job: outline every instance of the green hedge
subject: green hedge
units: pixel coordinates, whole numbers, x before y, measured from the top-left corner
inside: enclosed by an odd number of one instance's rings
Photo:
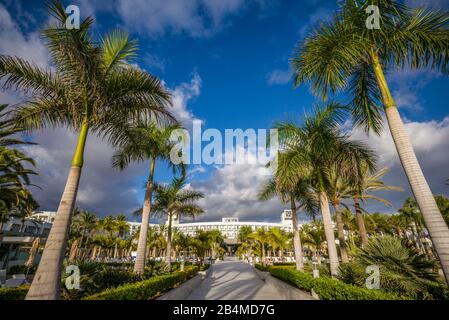
[[[27,293],[29,289],[29,285],[25,285],[15,288],[0,288],[0,300],[24,300]]]
[[[357,287],[332,278],[325,277],[315,278],[311,275],[288,268],[284,267],[270,267],[269,270],[273,276],[296,286],[301,289],[309,292],[313,289],[319,296],[321,300],[399,300],[408,299],[392,293],[388,293],[377,290],[373,290]]]
[[[148,300],[153,299],[162,293],[172,288],[178,284],[183,282],[194,275],[198,272],[198,267],[194,266],[193,267],[189,266],[183,272],[179,271],[170,274],[153,277],[147,280],[135,283],[122,285],[116,288],[108,289],[97,294],[86,297],[84,300]]]

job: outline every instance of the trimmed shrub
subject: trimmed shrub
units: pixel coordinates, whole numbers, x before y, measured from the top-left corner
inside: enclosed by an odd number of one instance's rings
[[[323,300],[398,300],[407,299],[406,297],[402,297],[392,293],[388,293],[378,290],[362,288],[347,284],[335,279],[326,277],[316,278],[308,274],[301,272],[299,272],[291,268],[281,267],[272,267],[268,269],[273,276],[289,283],[301,289],[309,292],[313,289],[319,296]]]
[[[84,298],[86,300],[147,300],[154,299],[162,293],[170,289],[183,282],[194,275],[198,272],[198,267],[192,267],[188,266],[183,272],[179,271],[170,274],[158,276],[139,282],[131,284],[126,284],[112,289],[108,289],[100,293]]]
[[[15,288],[0,288],[0,300],[24,300],[27,293],[29,289],[29,285],[25,285]]]
[[[209,270],[210,264],[204,264],[202,265],[201,265],[199,270],[202,271],[206,271],[208,268]]]
[[[264,272],[268,272],[269,266],[264,266],[261,264],[255,264],[254,267],[259,270]]]

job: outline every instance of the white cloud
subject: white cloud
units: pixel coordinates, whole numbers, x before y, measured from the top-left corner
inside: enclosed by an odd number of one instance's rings
[[[293,70],[289,68],[289,69],[286,70],[276,69],[268,73],[266,77],[267,79],[267,83],[270,85],[275,85],[286,84],[291,81],[293,74]]]
[[[412,111],[418,112],[423,110],[422,102],[418,93],[433,79],[440,77],[442,75],[434,71],[425,69],[423,70],[413,70],[407,69],[405,70],[397,71],[388,75],[388,79],[392,88],[392,94],[397,106],[397,107]]]
[[[20,30],[20,26],[14,21],[6,8],[0,3],[0,54],[9,55],[16,55],[34,63],[39,66],[44,68],[48,67],[48,59],[49,57],[48,52],[41,40],[38,33],[34,32],[26,35]],[[0,89],[0,103],[9,104],[15,103],[20,99],[20,94],[11,91],[7,92]]]
[[[266,169],[262,166],[247,164],[234,164],[222,166],[216,169],[208,180],[191,182],[194,188],[204,193],[205,197],[199,202],[205,211],[204,216],[200,219],[208,221],[218,220],[224,217],[238,217],[242,220],[256,220],[277,221],[284,206],[276,199],[264,202],[258,200],[258,192],[263,184],[269,177],[262,171]]]
[[[4,6],[0,4],[0,32],[1,36],[0,47],[0,53],[8,55],[17,55],[42,67],[48,67],[48,53],[37,32],[29,33],[25,35],[20,29],[18,25],[12,18],[8,11]]]
[[[449,159],[447,156],[447,150],[449,150],[449,116],[440,121],[432,120],[419,122],[417,121],[405,122],[405,128],[409,136],[425,176],[434,194],[449,194],[449,187],[444,183],[449,176]],[[379,157],[379,167],[387,167],[391,169],[390,173],[385,177],[385,181],[389,184],[399,186],[405,189],[405,192],[383,192],[379,194],[390,200],[394,204],[396,208],[400,207],[405,198],[411,194],[408,182],[401,165],[390,133],[387,126],[384,131],[380,136],[372,135],[368,138],[360,129],[354,129],[352,133],[354,139],[365,141],[371,147],[376,151]],[[371,203],[372,210],[377,210],[386,211],[391,210],[381,206]]]
[[[181,83],[172,90],[173,99],[172,97],[173,105],[171,111],[178,121],[182,123],[187,126],[191,126],[192,122],[195,118],[193,114],[188,107],[188,103],[196,98],[200,95],[201,91],[202,79],[197,73],[193,73],[190,82]]]
[[[188,1],[176,0],[153,0],[149,3],[144,0],[136,0],[132,1],[122,0],[118,0],[117,3],[118,12],[126,26],[138,32],[147,34],[151,36],[158,36],[167,33],[175,34],[184,33],[194,37],[201,37],[214,35],[225,27],[230,23],[229,18],[237,15],[251,3],[262,4],[260,1],[252,1],[248,2],[241,0],[192,0]]]

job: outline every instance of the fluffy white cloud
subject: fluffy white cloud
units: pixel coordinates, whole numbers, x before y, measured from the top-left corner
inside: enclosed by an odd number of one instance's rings
[[[293,74],[293,70],[289,69],[286,70],[276,69],[268,73],[266,77],[268,85],[275,85],[286,84],[291,81]]]
[[[192,126],[192,122],[195,118],[193,114],[188,107],[188,103],[199,96],[201,92],[202,79],[197,73],[193,73],[190,81],[186,83],[183,83],[177,86],[171,91],[173,96],[172,100],[173,106],[171,110],[176,119],[188,127]]]
[[[0,4],[0,32],[1,36],[0,47],[0,53],[10,55],[17,55],[42,67],[47,67],[48,63],[48,53],[40,38],[38,33],[36,32],[29,33],[25,35],[21,30],[18,24],[14,21],[6,8]]]
[[[269,177],[264,170],[266,170],[263,166],[244,164],[233,164],[223,166],[216,169],[208,180],[192,182],[192,186],[205,194],[205,198],[199,203],[205,209],[205,215],[200,219],[208,221],[218,220],[224,217],[238,217],[242,220],[254,220],[277,221],[284,207],[277,199],[264,202],[258,200],[258,192],[263,184]]]
[[[37,65],[44,68],[48,67],[48,59],[49,57],[48,52],[41,40],[38,33],[34,32],[25,35],[21,30],[19,25],[14,21],[6,8],[0,3],[0,54],[12,55],[16,55],[29,61],[31,61]],[[11,91],[7,92],[0,89],[0,103],[12,104],[18,101],[19,95]]]
[[[447,156],[447,150],[449,150],[449,116],[440,121],[433,120],[420,122],[416,121],[405,122],[405,126],[424,173],[431,188],[434,194],[449,194],[449,187],[445,185],[445,181],[449,176],[449,159]],[[357,129],[353,130],[352,134],[354,139],[361,140],[365,142],[377,152],[379,156],[379,167],[387,167],[391,169],[384,179],[387,184],[399,186],[406,190],[403,192],[382,192],[378,194],[390,200],[396,209],[401,206],[404,199],[411,194],[408,182],[399,160],[396,150],[388,128],[387,126],[384,131],[380,136],[372,135],[368,138],[364,133]],[[395,209],[387,209],[377,204],[370,203],[371,210],[394,211]]]
[[[397,71],[388,75],[388,80],[392,88],[393,88],[392,93],[397,106],[400,108],[406,109],[410,111],[418,112],[423,109],[422,102],[426,102],[420,99],[419,92],[433,79],[441,77],[441,74],[431,70],[414,70],[406,69],[401,71]]]
[[[154,36],[161,35],[165,33],[186,33],[194,37],[210,36],[221,30],[226,24],[228,18],[238,14],[245,6],[245,1],[241,0],[194,0],[190,1],[170,0],[154,0],[149,3],[144,0],[127,1],[125,0],[117,0],[117,10],[126,25],[136,31]]]

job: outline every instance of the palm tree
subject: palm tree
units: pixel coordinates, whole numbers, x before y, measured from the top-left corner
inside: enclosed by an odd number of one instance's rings
[[[125,235],[129,230],[129,225],[126,220],[126,216],[122,214],[119,214],[115,217],[113,229],[117,234],[119,238],[116,238],[115,241],[114,256],[113,254],[114,259],[116,259],[118,255],[118,248]]]
[[[15,207],[12,212],[11,215],[20,219],[21,223],[20,232],[25,232],[25,221],[30,218],[31,218],[35,210],[39,208],[39,205],[35,199],[33,198],[31,193],[27,189],[23,189],[18,192],[18,200]]]
[[[284,231],[279,228],[270,228],[268,231],[268,242],[271,247],[274,251],[278,249],[279,255],[282,259],[283,250],[286,248],[288,240],[288,236]]]
[[[328,172],[329,176],[329,183],[327,189],[327,193],[329,197],[329,200],[333,207],[335,212],[335,220],[337,228],[337,233],[339,241],[340,253],[342,263],[346,263],[349,262],[347,247],[344,230],[344,224],[340,205],[342,200],[348,197],[350,190],[350,184],[346,176],[342,174],[342,171],[335,165],[330,167]]]
[[[429,68],[446,72],[449,65],[448,45],[449,31],[448,12],[426,9],[413,9],[395,0],[370,1],[358,0],[341,1],[339,10],[330,22],[319,24],[312,33],[298,45],[292,64],[295,73],[295,86],[308,81],[316,93],[326,99],[330,90],[334,93],[340,90],[348,89],[355,123],[364,127],[367,132],[371,130],[380,134],[382,127],[382,114],[385,114],[400,159],[440,259],[447,283],[449,283],[449,255],[447,251],[449,244],[449,229],[439,211],[427,182],[424,176],[386,81],[384,70],[403,68],[421,69]],[[379,6],[381,29],[370,29],[366,27],[366,8],[373,4]]]
[[[357,176],[357,169],[360,161],[364,161],[370,169],[374,168],[375,153],[361,142],[351,140],[341,131],[340,127],[345,115],[345,108],[333,101],[323,108],[316,107],[313,113],[305,116],[304,124],[302,127],[293,122],[283,123],[277,125],[280,143],[285,148],[283,161],[278,161],[279,178],[283,180],[283,184],[293,185],[305,177],[309,177],[311,184],[318,196],[328,247],[331,274],[336,277],[339,263],[335,241],[327,192],[329,184],[329,169],[335,165],[349,177]]]
[[[368,235],[366,229],[360,201],[364,202],[369,199],[380,202],[388,206],[392,207],[391,203],[385,199],[369,193],[379,191],[403,191],[403,188],[386,185],[381,179],[389,170],[386,168],[379,170],[371,175],[368,169],[362,166],[360,170],[361,172],[358,179],[353,183],[352,194],[351,196],[354,202],[357,223],[359,228],[359,232],[362,242],[362,246],[366,246],[368,243]]]
[[[413,247],[408,246],[403,240],[390,236],[374,237],[365,248],[359,248],[356,258],[356,262],[364,267],[371,265],[377,265],[380,269],[381,275],[381,285],[384,290],[391,291],[398,291],[404,294],[415,295],[425,290],[430,281],[436,283],[439,277],[433,270],[436,264],[434,260],[430,260],[420,253]]]
[[[155,165],[156,167],[156,161],[168,161],[170,158],[170,152],[174,145],[169,139],[173,131],[181,128],[180,124],[176,124],[163,127],[158,127],[154,122],[146,123],[141,121],[130,127],[126,133],[126,141],[122,143],[119,149],[113,156],[113,166],[122,170],[128,166],[131,162],[143,162],[149,160],[149,176],[147,181],[142,212],[142,219],[137,250],[137,255],[134,267],[134,272],[138,274],[143,274],[144,270],[148,228],[150,217]]]
[[[61,270],[67,244],[69,229],[83,164],[84,149],[89,131],[108,138],[113,145],[121,139],[121,125],[130,119],[169,116],[164,106],[168,104],[170,96],[158,79],[127,64],[136,56],[136,42],[128,39],[128,35],[119,31],[115,31],[103,38],[98,45],[89,33],[93,20],[90,16],[81,22],[79,29],[68,30],[64,25],[68,17],[63,6],[56,0],[49,7],[50,14],[56,19],[56,24],[45,29],[43,35],[48,45],[55,71],[44,70],[18,57],[0,55],[0,77],[6,87],[33,93],[33,99],[22,103],[15,109],[15,122],[21,127],[31,130],[40,128],[62,126],[72,128],[80,133],[65,188],[35,277],[26,299],[59,299]]]
[[[71,229],[74,229],[79,232],[80,236],[78,245],[80,249],[84,245],[87,249],[87,244],[92,236],[97,224],[98,220],[96,214],[80,209],[79,214],[75,215],[74,220],[73,218]]]
[[[265,266],[266,264],[266,245],[268,244],[269,240],[268,231],[263,228],[257,228],[253,233],[249,235],[249,238],[253,239],[259,243],[261,252],[262,265]]]
[[[304,179],[300,181],[295,185],[291,186],[288,182],[282,186],[282,182],[286,180],[284,179],[274,177],[268,181],[262,188],[259,193],[259,199],[267,201],[277,195],[283,203],[288,203],[289,201],[292,214],[293,242],[296,265],[296,270],[302,271],[304,267],[302,249],[299,233],[300,232],[298,224],[297,215],[298,208],[300,210],[304,210],[312,216],[318,211],[318,203],[315,194],[310,189],[308,182]],[[285,157],[280,152],[277,161],[284,161]],[[276,172],[276,174],[280,174],[280,172]]]
[[[243,226],[239,229],[238,240],[239,242],[243,243],[247,241],[248,240],[248,236],[252,233],[252,229],[251,226]]]
[[[0,225],[7,221],[10,211],[14,209],[18,209],[18,206],[25,210],[29,208],[33,200],[30,193],[25,187],[31,185],[29,177],[36,174],[33,170],[26,168],[25,165],[35,166],[35,162],[20,151],[10,147],[18,145],[29,145],[34,143],[22,141],[13,136],[24,130],[14,125],[11,115],[7,105],[0,105],[0,209],[2,213],[2,219]]]
[[[168,266],[168,270],[171,270],[172,238],[172,223],[175,218],[183,216],[195,217],[204,212],[195,202],[204,197],[202,193],[186,187],[187,178],[185,174],[184,174],[179,177],[174,177],[170,184],[154,184],[154,203],[153,210],[156,214],[167,218],[167,236],[166,259]]]
[[[303,225],[301,232],[301,236],[303,244],[313,251],[318,264],[321,264],[321,254],[323,251],[324,242],[326,241],[324,228],[323,227],[323,223],[319,221],[315,221],[314,223],[308,224]]]
[[[191,237],[181,232],[177,232],[173,238],[173,240],[174,246],[178,248],[177,252],[178,251],[182,251],[182,261],[184,262],[186,258],[186,253],[189,248],[191,245]]]

